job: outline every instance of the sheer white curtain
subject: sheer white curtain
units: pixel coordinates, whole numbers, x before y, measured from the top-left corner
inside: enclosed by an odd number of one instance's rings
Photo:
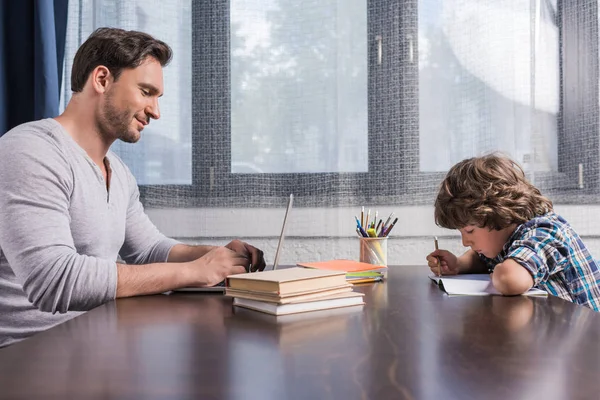
[[[298,196],[289,220],[281,264],[337,258],[357,258],[358,249],[354,218],[362,205],[387,217],[393,210],[400,219],[388,246],[389,264],[421,264],[432,247],[431,235],[444,236],[444,247],[459,253],[463,250],[458,239],[446,240],[455,233],[434,227],[432,197],[442,173],[459,160],[491,151],[505,151],[530,171],[557,172],[557,117],[560,93],[556,0],[418,0],[369,2],[365,0],[288,1],[280,0],[128,0],[82,0],[70,1],[65,76],[70,76],[71,61],[78,47],[96,27],[109,26],[141,30],[167,42],[174,50],[173,62],[164,69],[165,94],[160,102],[162,118],[149,124],[138,144],[115,143],[114,150],[125,160],[148,195],[144,200],[149,216],[166,235],[186,241],[219,244],[238,236],[264,249],[268,262],[272,262],[289,190]],[[399,187],[391,196],[356,192],[355,186],[370,183],[372,166],[378,163],[392,170],[373,177],[386,183],[375,188]],[[594,210],[576,208],[562,213],[579,229],[578,221],[589,221]],[[226,182],[212,198],[208,193],[210,181]],[[597,235],[596,224],[584,224],[580,234]],[[66,79],[62,98],[68,100],[71,86]],[[411,48],[418,23],[418,49]],[[377,37],[383,37],[382,53],[378,54]],[[296,192],[295,182],[306,188],[303,193]],[[212,92],[218,101],[206,101]]]
[[[141,185],[182,184],[190,184],[192,175],[192,147],[191,90],[192,80],[191,61],[192,53],[191,0],[130,0],[126,1],[104,0],[69,1],[69,8],[65,58],[65,70],[62,93],[63,107],[71,96],[70,79],[72,61],[77,49],[94,30],[100,27],[115,27],[146,32],[170,45],[174,53],[172,61],[164,70],[164,95],[160,100],[161,119],[152,122],[143,132],[141,141],[136,144],[115,143],[112,148],[128,165]]]
[[[524,165],[528,171],[557,171],[557,116],[559,109],[560,82],[559,75],[559,44],[556,1],[502,0],[493,1],[465,0],[448,1],[438,0],[420,0],[419,5],[419,30],[420,150],[422,171],[444,171],[460,160],[492,151],[503,151]]]
[[[366,0],[307,0],[300,2],[290,2],[255,0],[232,0],[230,4],[231,70],[231,123],[232,173],[364,172],[368,170],[367,19]]]

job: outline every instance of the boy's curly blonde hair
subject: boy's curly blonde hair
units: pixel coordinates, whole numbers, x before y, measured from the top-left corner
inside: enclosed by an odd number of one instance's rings
[[[449,171],[441,184],[439,192],[435,202],[435,221],[438,226],[451,229],[458,229],[468,226],[486,227],[490,229],[501,230],[512,224],[520,224],[553,210],[552,202],[541,194],[539,190],[526,180],[525,175],[521,167],[509,158],[495,153],[481,157],[477,157],[464,160],[453,166]]]

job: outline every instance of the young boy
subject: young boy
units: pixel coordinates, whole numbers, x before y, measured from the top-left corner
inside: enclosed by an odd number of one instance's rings
[[[463,160],[452,167],[442,183],[435,204],[435,221],[438,226],[461,231],[463,246],[472,248],[459,257],[446,250],[436,250],[427,256],[428,265],[436,275],[441,264],[441,273],[447,275],[466,273],[490,273],[494,287],[504,295],[519,295],[535,286],[564,299],[600,311],[600,265],[592,256],[578,235],[566,221],[554,212],[551,201],[542,195],[538,189],[528,182],[522,169],[513,160],[495,154]]]

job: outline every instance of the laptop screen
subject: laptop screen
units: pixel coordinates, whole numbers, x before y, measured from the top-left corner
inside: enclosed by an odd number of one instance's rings
[[[277,269],[281,252],[282,247],[284,239],[286,225],[289,214],[293,204],[293,194],[290,194],[282,225],[282,227],[274,259],[273,270]]]
[[[287,222],[288,217],[293,204],[293,194],[290,194],[282,225],[282,227],[274,259],[273,270],[277,269],[282,248],[284,239],[285,230]],[[192,287],[176,289],[173,291],[181,291],[204,292],[218,292],[225,293],[225,281],[221,282],[221,283],[211,287]]]

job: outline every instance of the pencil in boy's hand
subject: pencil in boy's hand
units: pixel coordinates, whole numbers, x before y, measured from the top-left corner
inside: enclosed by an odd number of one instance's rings
[[[440,277],[442,276],[441,265],[441,261],[439,257],[436,257],[438,261],[438,276]],[[437,237],[434,237],[434,244],[436,252],[439,249],[438,245],[438,241]]]

